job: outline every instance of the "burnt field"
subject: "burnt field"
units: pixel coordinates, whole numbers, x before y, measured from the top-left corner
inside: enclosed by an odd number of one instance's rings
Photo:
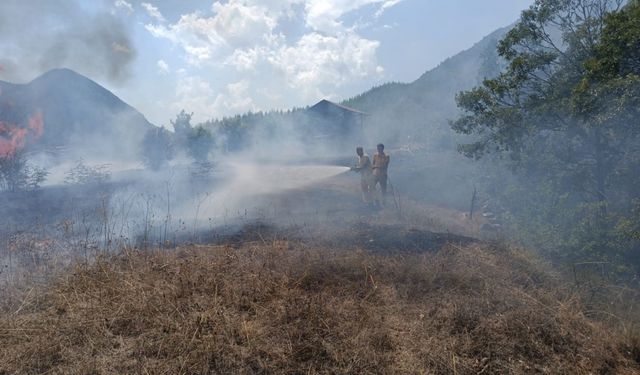
[[[46,285],[31,281],[2,292],[0,324],[0,373],[307,373],[574,373],[578,374],[607,373],[630,374],[640,372],[640,343],[632,328],[619,325],[610,316],[593,313],[612,303],[587,298],[587,293],[525,251],[481,243],[445,244],[435,247],[433,241],[417,242],[415,232],[394,232],[397,243],[410,242],[417,246],[410,253],[389,247],[387,252],[363,248],[358,234],[333,246],[310,240],[288,240],[263,228],[252,228],[229,244],[179,246],[173,249],[140,251],[124,247],[118,254],[101,256],[90,263],[78,263],[60,270]],[[624,306],[630,295],[620,295],[616,306]],[[363,232],[394,230],[398,228],[371,227]]]
[[[245,209],[229,212],[210,223],[205,210],[200,221],[171,218],[184,226],[165,241],[110,237],[122,222],[115,204],[105,206],[99,197],[114,199],[114,192],[63,188],[49,189],[43,197],[57,198],[50,202],[33,199],[23,206],[10,199],[3,201],[16,215],[26,208],[46,215],[52,228],[44,225],[13,235],[5,254],[12,258],[0,288],[0,373],[403,373],[609,373],[630,374],[640,372],[640,343],[637,332],[637,292],[596,278],[584,283],[542,261],[536,254],[481,236],[482,219],[470,220],[460,213],[422,204],[402,195],[391,195],[383,209],[371,209],[360,204],[357,175],[341,174],[310,186],[260,196]],[[89,235],[60,236],[60,230],[82,224],[81,217],[68,212],[84,212],[94,220]],[[162,214],[147,223],[162,234]],[[111,220],[105,230],[103,217]]]

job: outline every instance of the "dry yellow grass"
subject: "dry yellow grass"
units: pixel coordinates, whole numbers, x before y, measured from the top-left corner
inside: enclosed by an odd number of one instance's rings
[[[401,373],[468,374],[516,373],[631,374],[640,372],[640,344],[584,316],[581,300],[563,287],[562,279],[526,253],[477,243],[463,247],[448,245],[438,252],[374,254],[352,248],[328,249],[300,241],[294,242],[265,240],[232,246],[191,246],[168,251],[148,251],[124,250],[120,255],[98,259],[89,266],[81,265],[60,274],[49,286],[22,286],[22,291],[4,294],[0,319],[0,374],[113,374],[134,373],[147,374],[266,373],[307,374],[397,374]]]

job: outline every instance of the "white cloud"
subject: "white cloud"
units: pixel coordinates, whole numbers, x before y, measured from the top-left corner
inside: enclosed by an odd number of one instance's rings
[[[378,18],[388,9],[396,5],[402,1],[404,0],[385,0],[375,14],[375,17]]]
[[[226,87],[226,93],[220,94],[216,97],[214,104],[214,108],[219,112],[226,115],[237,113],[242,113],[256,109],[255,105],[249,93],[250,83],[246,80],[242,80],[237,82],[228,84]]]
[[[270,34],[264,36],[264,40],[260,43],[248,48],[236,48],[224,61],[224,65],[232,67],[241,72],[255,71],[259,64],[267,62],[267,58],[271,56],[285,44],[285,37],[281,34]]]
[[[239,71],[248,71],[255,70],[256,66],[260,60],[268,52],[265,48],[257,47],[246,49],[237,49],[225,60],[225,64],[231,66],[235,68]]]
[[[159,22],[164,22],[166,21],[164,17],[156,6],[152,5],[153,4],[143,2],[141,5],[146,11],[149,16]]]
[[[238,0],[232,0],[223,4],[219,2],[214,3],[212,8],[216,15],[212,18],[212,24],[216,32],[231,46],[238,47],[254,44],[262,40],[264,35],[270,34],[277,25],[279,15],[271,12],[269,8],[263,6],[253,5],[249,2]]]
[[[284,13],[283,1],[290,4],[291,0],[283,0],[279,1],[269,0],[264,3],[273,7],[261,5],[256,1],[231,0],[225,3],[215,2],[212,6],[213,15],[208,17],[198,11],[181,16],[178,22],[169,26],[150,24],[146,24],[146,29],[155,37],[167,39],[182,47],[186,54],[189,62],[196,65],[209,61],[218,56],[223,49],[232,52],[239,48],[244,48],[266,43],[273,37],[273,30],[277,27],[279,19]]]
[[[163,60],[158,60],[157,63],[158,73],[161,75],[166,75],[170,73],[170,69],[168,64]]]
[[[384,70],[377,62],[378,41],[362,37],[356,25],[343,23],[341,16],[368,5],[373,7],[369,18],[377,18],[387,9],[403,0],[224,0],[213,2],[210,13],[196,11],[182,15],[177,22],[168,24],[161,22],[144,26],[155,37],[169,40],[182,50],[189,66],[176,70],[178,80],[174,110],[185,108],[201,120],[256,109],[254,98],[260,102],[260,107],[279,107],[291,105],[291,95],[295,95],[295,105],[302,105],[322,97],[336,97],[341,87],[373,77],[380,77]],[[202,76],[216,76],[217,85],[223,83],[221,90],[216,90]],[[278,26],[292,27],[292,21],[298,34],[283,35]],[[158,62],[159,71],[165,71]]]
[[[176,90],[176,94],[177,100],[172,104],[172,108],[177,112],[183,109],[194,114],[194,122],[200,122],[212,118],[239,113],[247,112],[256,108],[255,104],[249,92],[250,84],[248,80],[242,80],[233,83],[227,84],[222,92],[216,94],[209,82],[199,76],[185,76],[179,78]]]
[[[379,42],[362,38],[353,32],[349,31],[336,36],[326,36],[316,32],[305,35],[293,46],[282,47],[274,56],[270,57],[270,62],[276,67],[286,73],[288,84],[294,88],[316,87],[323,85],[338,87],[353,79],[361,78],[374,74],[382,73],[382,68],[376,64],[376,52]]]
[[[182,15],[177,23],[168,26],[148,24],[145,27],[154,37],[167,39],[183,48],[190,63],[197,65],[212,58],[220,47],[224,45],[224,41],[216,32],[212,22],[212,18],[206,18],[201,16],[200,12],[195,12],[186,15]]]
[[[316,31],[320,31],[326,33],[336,33],[344,31],[344,26],[339,19],[344,15],[350,12],[358,9],[364,6],[374,4],[381,4],[376,13],[377,18],[386,10],[402,1],[403,0],[306,0],[305,4],[306,16],[306,22],[309,27]]]
[[[117,0],[114,2],[114,6],[118,9],[124,10],[125,11],[129,14],[132,14],[134,10],[131,4],[125,0]]]
[[[175,113],[183,109],[189,112],[194,112],[194,120],[199,121],[208,118],[216,116],[211,100],[214,96],[214,91],[208,82],[197,76],[185,76],[179,78],[177,83],[176,92],[177,101],[172,104]]]
[[[284,98],[281,92],[262,87],[256,90],[256,93],[266,98],[270,101],[273,102],[277,102]]]
[[[147,30],[155,37],[167,39],[180,46],[186,53],[188,61],[195,65],[211,60],[226,52],[228,62],[244,69],[250,68],[255,65],[258,49],[270,43],[272,51],[281,47],[269,41],[279,38],[275,31],[281,19],[291,16],[292,6],[296,4],[304,4],[306,26],[312,31],[337,36],[348,31],[340,21],[342,15],[370,4],[380,4],[377,15],[403,0],[230,0],[224,3],[217,0],[212,6],[212,16],[206,16],[198,11],[182,15],[177,23],[166,26],[151,24],[146,25]]]

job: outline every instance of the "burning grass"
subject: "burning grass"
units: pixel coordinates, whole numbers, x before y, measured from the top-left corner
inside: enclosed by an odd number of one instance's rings
[[[640,372],[640,343],[583,316],[581,299],[564,287],[563,279],[525,253],[501,247],[470,243],[462,247],[450,244],[435,252],[382,254],[342,248],[328,249],[302,241],[264,240],[233,246],[188,246],[169,251],[142,252],[130,249],[117,256],[100,258],[91,265],[80,265],[60,275],[49,287],[24,287],[23,292],[3,295],[0,323],[0,374],[19,373],[327,373],[613,373],[628,374]]]

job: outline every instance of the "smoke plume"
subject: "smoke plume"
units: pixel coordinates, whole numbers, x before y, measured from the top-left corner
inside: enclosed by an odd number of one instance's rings
[[[24,81],[53,68],[67,67],[93,77],[106,79],[114,83],[119,83],[128,77],[130,65],[136,54],[129,36],[129,31],[124,20],[106,10],[87,10],[85,5],[78,1],[66,0],[36,0],[27,2],[19,0],[2,0],[0,4],[0,49],[1,53],[0,58],[0,79],[13,82]]]

